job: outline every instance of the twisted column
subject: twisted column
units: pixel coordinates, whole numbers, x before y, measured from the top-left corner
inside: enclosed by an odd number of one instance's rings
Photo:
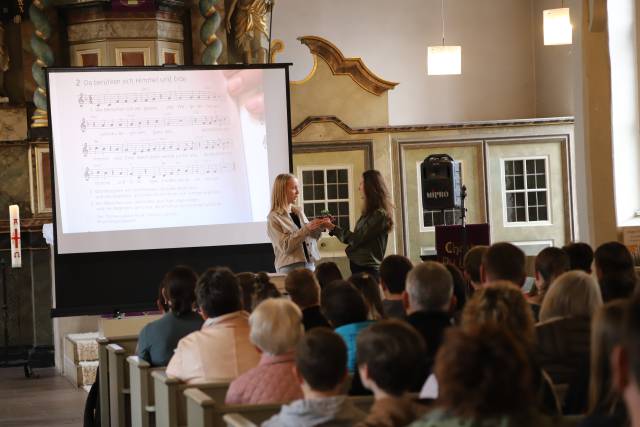
[[[31,127],[47,127],[48,125],[46,86],[44,68],[54,65],[54,55],[52,50],[46,42],[51,37],[51,26],[48,20],[45,9],[50,6],[52,0],[33,0],[29,10],[29,16],[34,26],[34,33],[31,38],[30,43],[31,48],[36,58],[32,66],[32,74],[37,86],[34,92],[33,99],[36,109],[32,117],[32,122]]]
[[[220,14],[215,7],[219,0],[199,0],[199,9],[201,14],[205,19],[205,20],[200,29],[200,38],[206,47],[202,55],[202,64],[209,65],[215,65],[222,52],[223,46],[222,42],[216,34],[221,24],[221,18]]]

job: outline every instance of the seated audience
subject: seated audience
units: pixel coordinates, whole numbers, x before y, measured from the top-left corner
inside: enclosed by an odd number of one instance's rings
[[[321,289],[323,289],[325,286],[334,281],[343,279],[342,273],[340,271],[336,263],[328,261],[330,262],[323,262],[317,265],[314,273]]]
[[[341,337],[329,329],[323,328],[316,328],[306,333],[296,348],[294,373],[298,380],[303,392],[304,398],[282,406],[280,413],[274,416],[262,424],[263,427],[306,427],[323,426],[350,427],[365,417],[365,413],[361,411],[345,396],[341,394],[347,377],[346,363],[347,359],[347,349]]]
[[[560,413],[560,405],[554,392],[550,381],[535,359],[535,331],[532,311],[529,307],[521,290],[511,282],[499,281],[476,291],[463,310],[461,321],[461,327],[467,331],[482,325],[495,325],[510,333],[524,346],[533,368],[533,384],[539,409],[542,413],[555,415]]]
[[[572,242],[562,248],[569,258],[570,270],[581,270],[591,275],[592,271],[591,265],[594,257],[594,252],[589,244],[578,242]]]
[[[547,247],[538,254],[535,259],[535,285],[528,295],[528,300],[533,311],[535,320],[539,319],[540,308],[543,300],[549,288],[554,280],[563,273],[569,270],[569,258],[563,250],[555,247]]]
[[[584,272],[575,270],[563,274],[556,279],[546,295],[540,311],[540,323],[536,325],[537,347],[537,360],[549,375],[555,384],[569,384],[575,381],[580,371],[588,367],[591,331],[591,318],[595,311],[603,304],[598,287],[593,278]]]
[[[166,366],[171,358],[180,339],[189,334],[200,329],[203,322],[202,317],[194,311],[195,297],[195,291],[197,276],[190,268],[183,266],[178,266],[166,274],[162,282],[161,293],[161,302],[169,308],[161,318],[146,325],[140,332],[137,347],[137,353],[140,358],[147,361],[153,366]]]
[[[631,427],[640,427],[640,296],[636,295],[632,300],[629,307],[627,307],[623,322],[621,345],[614,347],[611,356],[614,386],[618,394],[623,397],[629,415]]]
[[[594,255],[595,265],[595,271],[601,291],[603,301],[608,302],[615,299],[622,298],[627,298],[633,294],[637,285],[637,277],[635,271],[633,259],[629,251],[626,246],[618,242],[609,242],[599,246],[596,250]]]
[[[425,345],[421,336],[411,327],[402,321],[394,319],[381,321],[366,328],[357,338],[357,361],[358,369],[363,385],[373,392],[375,401],[368,415],[357,427],[399,427],[404,426],[413,421],[424,413],[426,408],[416,404],[412,398],[407,393],[414,382],[415,376],[421,373],[419,368],[425,356]]]
[[[367,318],[370,320],[379,320],[385,317],[385,311],[383,307],[383,302],[381,296],[380,286],[374,277],[368,273],[365,272],[361,273],[356,273],[349,277],[348,281],[360,291],[368,308],[368,314]]]
[[[168,376],[175,377],[190,383],[195,383],[216,380],[232,380],[258,364],[260,355],[249,339],[248,313],[242,309],[242,297],[237,278],[227,267],[215,267],[209,269],[199,278],[196,289],[196,299],[201,312],[206,319],[201,329],[188,335],[180,340],[173,356],[168,364],[166,372]]]
[[[348,355],[347,364],[349,373],[354,373],[356,366],[356,339],[361,330],[370,325],[372,321],[368,320],[368,308],[362,294],[350,283],[346,281],[334,281],[322,290],[321,297],[321,305],[323,313],[337,334],[343,338],[347,347]]]
[[[453,283],[452,274],[441,264],[430,260],[415,266],[407,276],[404,301],[408,315],[406,321],[420,333],[426,344],[426,362],[425,371],[420,375],[421,385],[431,371],[438,350],[443,340],[445,330],[452,325],[451,309],[454,305]]]
[[[382,262],[380,266],[380,283],[384,292],[383,306],[385,315],[390,318],[404,318],[406,314],[402,298],[403,293],[405,289],[406,276],[413,267],[411,261],[406,257],[399,255],[388,255]]]
[[[448,334],[436,358],[435,371],[439,384],[439,395],[431,411],[422,418],[409,425],[413,427],[465,427],[478,426],[495,427],[545,427],[554,425],[550,419],[541,415],[536,411],[534,378],[536,370],[531,365],[526,346],[506,329],[496,324],[482,324],[466,329],[452,329]]]
[[[478,289],[482,286],[481,267],[483,257],[489,247],[481,245],[478,245],[473,247],[465,254],[463,262],[463,271],[465,279],[467,280],[471,288],[470,291],[474,291]]]
[[[237,377],[231,384],[227,393],[225,403],[230,404],[254,404],[283,403],[302,398],[302,391],[293,373],[294,361],[294,349],[305,332],[301,323],[302,314],[299,308],[292,302],[282,298],[276,299],[271,298],[264,301],[257,306],[249,318],[250,332],[249,340],[257,347],[261,354],[260,361],[258,365]]]
[[[465,280],[462,272],[456,265],[452,264],[444,264],[445,268],[448,270],[452,277],[453,281],[453,294],[455,298],[455,305],[450,309],[455,319],[460,315],[463,309],[466,304],[468,292],[468,287]]]
[[[270,280],[269,276],[266,273],[262,272],[256,274],[255,292],[253,298],[252,305],[252,309],[256,307],[262,302],[270,298],[280,298],[282,295],[274,284]]]
[[[293,271],[288,274],[285,279],[285,288],[291,299],[302,311],[302,322],[306,332],[315,327],[330,327],[329,323],[321,311],[320,304],[320,288],[313,273],[307,269],[301,268]]]
[[[483,255],[480,271],[483,283],[485,286],[495,281],[508,281],[513,283],[520,287],[522,286],[526,277],[525,264],[525,255],[523,251],[511,243],[503,242],[492,244]]]
[[[586,370],[580,378],[580,387],[570,386],[565,404],[565,413],[572,414],[584,413],[586,405],[587,418],[582,425],[598,425],[617,426],[628,425],[628,418],[622,397],[613,388],[610,356],[613,348],[621,343],[624,315],[628,304],[628,300],[618,300],[606,304],[598,309],[595,313],[592,322],[591,343],[590,375]],[[588,384],[588,397],[584,391],[586,388],[584,384]]]

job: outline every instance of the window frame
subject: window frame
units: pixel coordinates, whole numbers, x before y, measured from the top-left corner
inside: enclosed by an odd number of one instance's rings
[[[296,172],[295,174],[299,182],[300,190],[298,205],[304,213],[304,204],[305,202],[303,188],[304,184],[303,179],[303,172],[308,171],[315,171],[322,170],[324,174],[324,185],[325,203],[345,201],[345,199],[328,199],[326,172],[328,170],[346,169],[347,171],[348,198],[346,201],[349,207],[349,223],[351,230],[355,225],[355,216],[354,212],[355,206],[353,176],[353,166],[349,164],[330,164],[330,165],[313,164],[311,165],[301,165],[296,167]],[[327,237],[329,232],[323,232],[323,237]],[[312,201],[319,203],[319,200]]]
[[[521,156],[503,157],[499,159],[500,163],[500,182],[502,206],[503,227],[529,227],[548,226],[553,225],[552,218],[552,208],[551,203],[552,199],[551,184],[549,178],[549,166],[550,160],[548,155],[539,155],[535,156]],[[505,178],[505,161],[523,161],[523,176],[525,188],[523,190],[509,191],[515,193],[520,192],[524,193],[526,221],[508,222],[506,197],[507,193]],[[526,162],[529,160],[544,160],[545,170],[545,189],[527,189],[527,177]],[[540,221],[528,221],[529,214],[528,193],[533,192],[538,192],[541,191],[546,191],[546,197],[547,219]]]

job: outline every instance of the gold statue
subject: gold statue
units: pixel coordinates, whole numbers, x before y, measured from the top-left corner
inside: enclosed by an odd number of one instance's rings
[[[235,38],[235,43],[238,53],[242,55],[243,62],[247,64],[256,63],[266,63],[267,59],[268,41],[269,37],[266,19],[267,14],[270,13],[272,6],[271,0],[231,0],[225,19],[226,29],[229,34],[233,31]]]

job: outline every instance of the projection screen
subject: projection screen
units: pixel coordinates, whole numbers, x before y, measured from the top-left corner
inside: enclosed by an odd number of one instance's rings
[[[288,68],[284,63],[258,67],[170,67],[67,69],[48,69],[47,78],[54,192],[56,306],[54,315],[133,309],[151,304],[162,275],[176,263],[185,263],[201,270],[211,265],[227,265],[242,271],[272,270],[272,252],[266,232],[266,219],[270,206],[270,187],[276,175],[291,170],[290,130],[288,100]],[[93,278],[101,300],[95,300],[96,292],[87,292],[86,275],[101,269],[121,267],[120,274],[107,279]],[[115,296],[114,282],[127,281],[128,296]]]

